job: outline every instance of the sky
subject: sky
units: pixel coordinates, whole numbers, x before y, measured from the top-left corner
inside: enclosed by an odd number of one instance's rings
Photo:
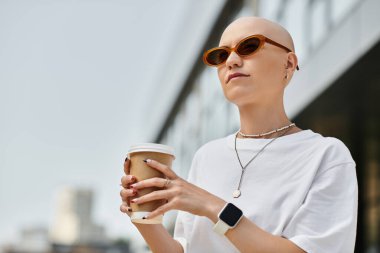
[[[213,15],[217,15],[216,6],[224,2],[220,0],[0,0],[0,248],[5,243],[17,241],[20,232],[24,228],[53,226],[57,206],[57,195],[64,186],[88,188],[95,190],[93,221],[104,226],[110,238],[129,237],[136,241],[143,240],[127,217],[118,211],[121,201],[119,196],[121,176],[123,175],[123,162],[130,146],[138,142],[151,141],[157,129],[152,132],[150,127],[156,122],[163,121],[160,112],[169,109],[167,101],[174,99],[186,75],[181,74],[194,64],[194,59],[203,45],[202,36],[210,32],[206,24],[212,24]],[[307,49],[302,47],[303,26],[290,26],[298,20],[293,16],[287,20],[290,22],[289,27],[301,28],[298,30],[289,30],[293,34],[301,60]],[[297,0],[289,3],[302,10],[302,7]]]
[[[63,186],[92,188],[96,194],[94,216],[96,222],[105,226],[109,235],[113,237],[124,236],[138,237],[137,233],[127,218],[119,212],[120,199],[119,195],[123,161],[130,145],[145,139],[144,123],[152,103],[147,103],[153,86],[157,85],[154,80],[164,71],[160,60],[167,57],[180,25],[188,15],[183,15],[191,0],[132,1],[128,0],[83,0],[79,1],[55,0],[0,0],[0,245],[17,240],[19,231],[24,228],[39,226],[51,227],[56,209],[56,196]]]

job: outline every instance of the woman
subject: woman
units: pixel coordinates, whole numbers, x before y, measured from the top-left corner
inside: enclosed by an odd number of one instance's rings
[[[187,252],[191,253],[214,252],[281,252],[298,253],[353,252],[355,243],[357,214],[357,182],[354,162],[347,147],[338,139],[323,136],[310,130],[302,130],[289,120],[284,110],[283,101],[284,90],[298,66],[292,38],[283,27],[266,19],[254,17],[243,17],[231,23],[222,34],[219,47],[205,52],[204,59],[206,64],[217,67],[219,79],[226,99],[238,107],[240,115],[240,131],[226,137],[212,141],[202,146],[196,153],[187,180],[178,177],[170,168],[150,159],[146,161],[149,166],[164,173],[168,179],[152,179],[135,183],[133,175],[128,175],[129,161],[124,164],[126,174],[122,179],[122,200],[121,211],[129,214],[128,200],[138,204],[157,199],[167,199],[168,203],[149,214],[148,219],[171,210],[179,210],[173,239],[162,225],[151,225],[135,224],[153,252]],[[151,186],[162,187],[159,191],[137,198],[133,196],[142,188]]]

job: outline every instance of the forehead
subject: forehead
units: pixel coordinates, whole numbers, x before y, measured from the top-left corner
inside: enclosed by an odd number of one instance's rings
[[[226,28],[221,37],[219,44],[219,46],[223,46],[232,47],[236,45],[239,41],[251,35],[258,34],[265,35],[263,36],[268,36],[268,29],[267,29],[263,26],[259,24],[255,24],[255,22],[241,22],[239,23],[233,23]]]

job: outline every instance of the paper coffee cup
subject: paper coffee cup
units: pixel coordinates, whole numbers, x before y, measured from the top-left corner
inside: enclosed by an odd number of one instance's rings
[[[143,143],[141,144],[133,145],[128,152],[128,157],[131,161],[130,168],[130,174],[136,177],[136,181],[139,182],[143,180],[155,177],[166,178],[163,174],[156,169],[150,167],[142,160],[148,159],[152,159],[168,166],[171,168],[172,162],[175,158],[174,154],[174,150],[172,147],[161,144],[151,143]],[[132,208],[131,217],[132,222],[147,224],[158,224],[162,223],[163,215],[161,215],[151,219],[141,219],[146,215],[160,206],[165,204],[166,200],[159,200],[157,201],[152,201],[141,204],[130,203],[130,207]],[[137,194],[134,196],[135,198],[143,196],[153,191],[163,189],[156,187],[151,187],[138,190]]]

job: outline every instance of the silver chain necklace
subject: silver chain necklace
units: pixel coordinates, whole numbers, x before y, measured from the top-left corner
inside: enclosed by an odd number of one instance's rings
[[[237,157],[242,170],[239,182],[238,187],[233,193],[232,196],[235,198],[237,198],[241,196],[241,191],[240,189],[241,185],[245,170],[250,163],[263,151],[266,147],[278,138],[284,135],[289,131],[291,126],[295,126],[294,122],[287,127],[282,129],[287,129],[284,133],[276,137],[269,142],[254,155],[245,166],[243,166],[237,151],[236,144],[237,137],[240,132],[240,131],[237,132],[235,136],[235,144],[234,146]]]

